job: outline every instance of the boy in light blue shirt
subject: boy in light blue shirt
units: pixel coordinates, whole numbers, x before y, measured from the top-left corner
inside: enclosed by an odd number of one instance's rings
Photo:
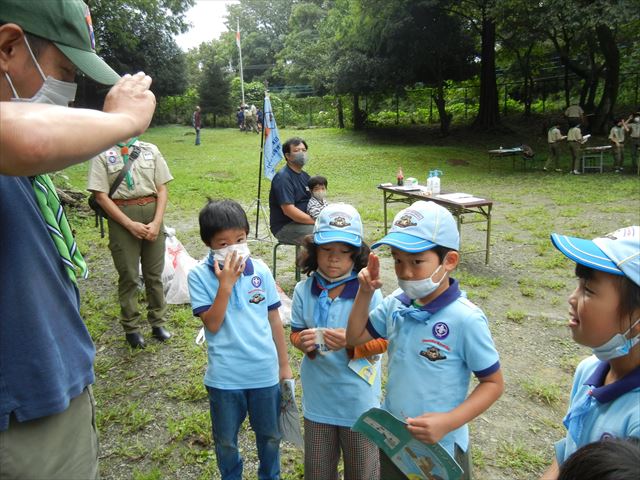
[[[201,239],[212,250],[205,262],[193,268],[189,274],[188,280],[193,314],[200,317],[205,327],[205,336],[208,348],[208,365],[204,380],[209,396],[213,436],[218,466],[223,480],[241,480],[243,467],[237,444],[238,431],[248,412],[251,427],[255,431],[259,462],[258,478],[276,480],[280,476],[278,415],[280,406],[280,380],[293,377],[288,361],[284,332],[278,310],[280,302],[273,277],[266,264],[252,259],[246,242],[249,229],[246,214],[238,203],[230,200],[209,201],[201,211],[199,217]]]
[[[555,444],[556,458],[542,478],[551,480],[557,478],[559,467],[573,453],[583,446],[593,442],[614,438],[640,437],[640,226],[630,226],[593,240],[589,240],[552,234],[550,238],[557,249],[576,263],[575,273],[579,284],[569,298],[569,325],[574,341],[592,349],[593,356],[582,361],[577,368],[571,393],[569,409],[563,423],[567,430],[567,436]]]
[[[426,443],[440,443],[458,462],[463,469],[465,479],[470,478],[471,472],[467,423],[489,408],[503,392],[503,380],[498,356],[489,331],[487,320],[482,310],[469,301],[460,289],[457,281],[449,276],[459,263],[459,235],[456,223],[449,211],[433,202],[418,201],[396,215],[390,233],[371,247],[376,248],[383,244],[391,246],[399,288],[385,299],[376,309],[369,313],[367,307],[372,296],[381,285],[378,256],[371,254],[368,266],[359,273],[360,286],[349,320],[346,341],[354,346],[378,337],[387,338],[389,342],[388,377],[384,407],[397,417],[406,419],[408,429],[415,438]],[[381,451],[381,479],[406,478]],[[471,372],[477,377],[479,383],[467,397]]]

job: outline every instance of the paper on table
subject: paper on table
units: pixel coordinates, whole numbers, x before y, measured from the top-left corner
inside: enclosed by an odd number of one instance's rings
[[[474,196],[470,194],[459,192],[460,193],[441,194],[436,196],[435,198],[461,203],[466,203],[480,201],[484,201],[485,199]]]

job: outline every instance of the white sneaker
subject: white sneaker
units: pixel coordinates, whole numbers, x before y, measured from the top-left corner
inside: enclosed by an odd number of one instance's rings
[[[580,175],[581,173],[581,172],[577,170],[573,170],[571,173],[575,175]]]

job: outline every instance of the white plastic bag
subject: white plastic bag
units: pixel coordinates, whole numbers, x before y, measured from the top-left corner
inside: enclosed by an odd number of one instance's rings
[[[276,286],[280,299],[281,304],[280,309],[280,315],[283,325],[286,326],[291,323],[291,305],[292,301],[283,290],[280,286],[276,284]]]
[[[304,450],[304,443],[303,436],[301,431],[299,414],[295,399],[295,379],[286,379],[281,381],[281,400],[279,418],[279,426],[281,435],[283,440],[291,443],[301,450]]]
[[[167,304],[184,304],[190,302],[187,278],[189,271],[199,262],[188,254],[185,248],[175,235],[175,230],[170,228],[166,228],[165,253],[165,263],[162,275],[162,281]]]

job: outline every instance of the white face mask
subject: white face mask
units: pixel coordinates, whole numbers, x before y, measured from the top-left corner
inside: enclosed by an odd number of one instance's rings
[[[423,298],[434,292],[441,284],[445,277],[444,275],[439,282],[433,282],[433,277],[439,272],[443,265],[441,264],[432,274],[430,277],[420,280],[404,280],[398,279],[398,285],[410,299],[414,300]]]
[[[634,347],[640,340],[640,334],[627,340],[626,336],[631,330],[634,327],[640,322],[640,317],[623,333],[619,333],[613,336],[609,341],[598,347],[592,348],[592,352],[600,361],[608,361],[628,354],[632,347]]]
[[[321,201],[325,199],[326,197],[326,190],[317,190],[312,192],[312,196],[318,200]]]
[[[34,55],[26,37],[24,37],[29,52],[34,63],[44,82],[43,84],[33,97],[29,98],[20,98],[7,72],[4,73],[14,96],[13,101],[31,103],[51,104],[66,107],[75,100],[77,84],[58,80],[50,76],[45,78],[44,74]]]
[[[635,123],[640,123],[640,117],[635,117],[634,120]]]
[[[227,255],[231,254],[235,251],[238,257],[242,258],[242,261],[246,261],[250,256],[250,251],[247,242],[229,245],[221,249],[210,249],[214,260],[216,260],[220,263],[224,263]]]

